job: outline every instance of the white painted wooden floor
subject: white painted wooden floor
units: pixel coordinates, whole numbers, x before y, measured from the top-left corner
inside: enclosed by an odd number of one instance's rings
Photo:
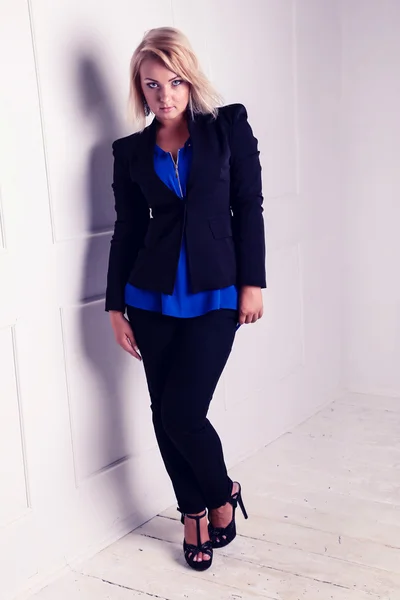
[[[232,470],[231,476],[242,482],[244,500],[251,518],[247,522],[238,514],[239,536],[229,547],[215,552],[213,568],[202,575],[186,568],[181,548],[183,529],[179,522],[175,505],[34,596],[31,600],[126,600],[137,598],[234,600],[260,598],[279,600],[400,600],[400,399],[376,397],[353,394],[334,403]]]

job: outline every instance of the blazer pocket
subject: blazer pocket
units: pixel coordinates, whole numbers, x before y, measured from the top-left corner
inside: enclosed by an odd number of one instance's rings
[[[219,179],[223,180],[224,181],[229,181],[230,179],[230,166],[229,162],[225,162],[221,167],[219,173]]]
[[[226,216],[222,215],[208,219],[210,228],[215,239],[221,239],[225,238],[232,237],[232,231],[231,220],[230,216]]]

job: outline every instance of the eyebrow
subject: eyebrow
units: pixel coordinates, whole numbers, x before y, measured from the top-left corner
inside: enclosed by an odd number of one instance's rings
[[[160,83],[158,81],[149,77],[146,77],[145,80],[149,80],[156,83]],[[173,81],[178,78],[180,77],[177,75],[174,76],[174,77],[167,81],[169,82]]]

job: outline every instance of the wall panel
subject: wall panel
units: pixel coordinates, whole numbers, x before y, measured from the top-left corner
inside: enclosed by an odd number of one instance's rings
[[[144,5],[126,0],[106,0],[101,3],[92,0],[63,3],[62,10],[50,0],[35,0],[32,4],[32,19],[44,132],[44,141],[48,170],[50,195],[55,241],[72,239],[83,234],[109,230],[114,224],[114,215],[110,177],[112,170],[111,142],[130,130],[125,118],[128,87],[128,68],[131,55],[146,29],[156,26],[171,24],[171,4],[163,0],[150,0]]]
[[[0,356],[2,367],[0,382],[0,465],[7,489],[4,502],[0,503],[0,521],[9,524],[0,529],[0,564],[6,566],[1,588],[6,600],[25,587],[38,585],[75,558],[98,550],[174,502],[174,495],[155,441],[143,366],[117,347],[103,306],[109,245],[115,217],[112,190],[112,140],[132,132],[126,118],[129,59],[145,31],[155,26],[176,24],[189,36],[206,73],[228,103],[244,103],[260,147],[264,183],[268,288],[264,292],[265,316],[257,325],[240,328],[231,359],[214,396],[209,417],[220,433],[229,467],[300,421],[335,394],[340,384],[341,305],[339,272],[341,212],[338,130],[340,87],[340,39],[338,3],[327,0],[203,0],[202,4],[194,0],[84,0],[4,0],[0,5],[0,70],[4,84],[0,98],[0,287]]]
[[[155,443],[151,422],[149,403],[142,365],[117,346],[108,320],[104,314],[104,304],[102,300],[79,306],[63,308],[61,313],[64,349],[76,477],[78,484],[89,477],[104,471],[119,462],[128,460],[135,454],[147,452]]]
[[[25,458],[23,418],[18,379],[18,364],[13,327],[0,329],[0,344],[1,368],[2,374],[0,379],[0,468],[2,487],[0,507],[0,526],[8,523],[24,514],[29,507],[26,464]]]

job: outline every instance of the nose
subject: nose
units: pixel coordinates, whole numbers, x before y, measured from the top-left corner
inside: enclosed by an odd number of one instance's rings
[[[159,97],[160,103],[162,103],[164,105],[168,105],[169,98],[169,94],[167,89],[165,88],[160,88],[160,92]]]

